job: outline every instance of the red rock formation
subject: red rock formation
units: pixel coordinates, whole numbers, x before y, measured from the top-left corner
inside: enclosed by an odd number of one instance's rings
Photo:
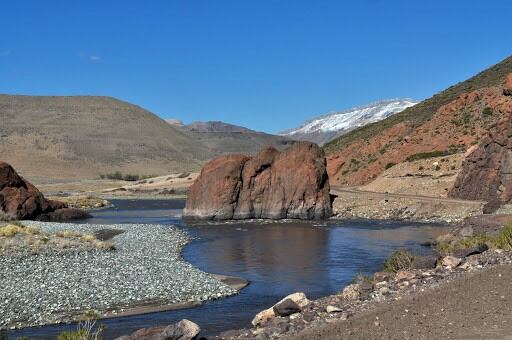
[[[504,86],[503,94],[507,96],[512,96],[512,73],[510,73],[507,77]]]
[[[281,152],[271,147],[263,149],[253,158],[241,155],[233,155],[217,158],[206,165],[196,181],[189,190],[184,217],[219,220],[260,218],[267,219],[282,219],[286,218],[307,219],[321,219],[329,217],[332,213],[326,164],[324,154],[316,144],[305,142],[300,142]]]
[[[459,198],[474,200],[485,200],[489,202],[487,209],[489,212],[494,210],[503,203],[509,202],[512,198],[512,115],[509,115],[488,133],[490,134],[483,139],[476,149],[467,156],[463,164],[462,169],[457,178],[453,188],[449,191],[449,196]]]
[[[65,203],[45,199],[43,195],[37,188],[17,174],[15,170],[7,163],[0,161],[0,210],[4,213],[12,218],[19,219],[33,219],[56,220],[61,221],[66,219],[81,218],[89,217],[83,210],[68,208]]]

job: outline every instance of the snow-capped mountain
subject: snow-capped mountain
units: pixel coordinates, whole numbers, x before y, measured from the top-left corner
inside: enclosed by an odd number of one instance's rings
[[[313,119],[306,122],[298,128],[285,131],[279,134],[295,139],[312,141],[321,145],[335,138],[354,129],[386,118],[418,103],[418,102],[411,99],[390,99],[352,108],[341,112],[330,113]]]

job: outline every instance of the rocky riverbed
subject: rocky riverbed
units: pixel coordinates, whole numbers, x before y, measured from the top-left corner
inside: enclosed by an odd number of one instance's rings
[[[118,225],[65,224],[61,223],[26,222],[27,225],[36,226],[49,233],[70,230],[86,234],[95,233],[103,238],[110,238],[116,250],[84,249],[60,249],[36,254],[26,253],[0,255],[0,285],[1,289],[0,308],[0,329],[31,326],[73,321],[78,319],[85,314],[94,314],[100,317],[121,313],[128,309],[151,305],[158,306],[198,302],[210,299],[222,298],[236,293],[236,291],[212,276],[199,270],[183,260],[181,256],[181,250],[189,241],[188,234],[174,227],[138,224]]]
[[[512,265],[512,251],[489,250],[479,254],[468,255],[464,258],[449,257],[440,259],[437,267],[406,270],[395,273],[378,272],[371,278],[361,277],[358,282],[348,286],[337,294],[308,302],[300,292],[285,298],[275,305],[257,315],[253,321],[254,328],[227,331],[219,335],[216,339],[254,339],[263,340],[276,338],[299,339],[327,338],[331,339],[348,338],[380,338],[377,331],[382,325],[383,319],[379,318],[384,306],[393,306],[403,300],[411,300],[413,305],[417,295],[433,292],[457,290],[457,282],[473,275],[480,275],[490,270],[501,269],[509,274]],[[508,291],[510,283],[503,279],[500,285],[493,293],[504,306],[510,306],[510,295],[499,295],[498,289]],[[363,327],[371,331],[365,333],[349,327],[352,321],[364,318]],[[406,329],[394,330],[388,338],[416,338],[401,332]],[[422,323],[428,328],[430,318],[437,318],[437,315],[423,315],[422,322],[413,327],[420,327]],[[402,315],[394,315],[389,322],[391,326]],[[404,309],[400,311],[405,316],[409,313],[414,314],[412,310]],[[373,319],[369,320],[364,316],[371,312]],[[478,299],[478,296],[467,296],[468,299]],[[450,296],[446,295],[441,300],[450,300]],[[329,326],[337,327],[330,333]],[[482,319],[484,316],[478,314],[474,317]],[[447,288],[453,283],[455,287]],[[439,308],[441,315],[444,310]]]

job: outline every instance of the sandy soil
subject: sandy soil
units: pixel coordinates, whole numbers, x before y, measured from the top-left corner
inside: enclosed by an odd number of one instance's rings
[[[294,340],[325,339],[442,339],[512,339],[512,266],[507,265],[492,268],[470,274],[432,290],[405,298],[403,300],[384,305],[370,312],[356,316],[345,321],[340,321],[317,328],[305,330],[301,334],[292,336]]]
[[[369,191],[420,195],[436,197],[447,197],[448,190],[452,187],[459,172],[464,158],[463,154],[449,155],[451,156],[438,157],[410,162],[404,162],[396,165],[388,169],[381,174],[372,182],[359,188],[362,190]]]
[[[193,173],[186,172],[182,173],[175,173],[157,177],[150,178],[133,182],[105,179],[64,181],[42,182],[34,181],[34,184],[46,195],[52,196],[61,193],[73,195],[86,195],[107,198],[134,196],[138,197],[153,196],[157,197],[179,195],[183,196],[190,185],[192,185],[199,173]]]

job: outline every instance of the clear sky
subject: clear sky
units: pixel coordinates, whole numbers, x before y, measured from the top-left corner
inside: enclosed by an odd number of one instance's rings
[[[382,99],[398,97],[425,98],[494,64],[512,54],[511,24],[512,0],[426,0],[420,1],[402,0],[310,0],[209,0],[115,1],[1,0],[0,25],[0,93],[40,95],[104,95],[116,97],[139,105],[165,118],[176,118],[188,122],[196,120],[221,120],[263,131],[274,132],[299,125],[303,121],[320,114]]]

